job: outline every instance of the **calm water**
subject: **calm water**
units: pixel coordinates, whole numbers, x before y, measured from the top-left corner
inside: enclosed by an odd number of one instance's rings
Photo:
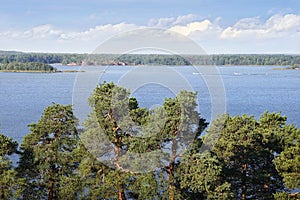
[[[222,67],[218,67],[223,81],[226,95],[226,102],[227,112],[232,115],[243,114],[253,114],[256,118],[266,110],[279,112],[280,111],[288,117],[288,122],[296,124],[299,128],[300,122],[299,116],[300,106],[300,70],[272,70],[273,66],[262,66],[258,67],[250,66],[226,66]],[[29,132],[28,124],[37,122],[45,108],[53,102],[64,104],[72,104],[73,87],[77,74],[73,73],[38,74],[36,73],[0,73],[0,132],[10,136],[21,142],[23,136]],[[154,82],[142,85],[134,89],[133,94],[140,102],[140,106],[144,106],[149,108],[162,103],[165,97],[174,97],[173,87],[181,86],[182,79],[189,84],[193,90],[198,92],[198,98],[199,110],[204,118],[210,121],[211,100],[209,91],[204,80],[193,67],[175,67],[169,70],[175,71],[182,77],[181,83],[175,76],[171,77],[161,72],[160,76],[170,80],[171,87]],[[99,77],[100,82],[105,80],[117,82],[123,80],[125,76],[131,77],[127,74],[138,67],[98,67],[106,72]],[[71,67],[58,66],[62,69],[70,68]],[[212,80],[217,74],[210,74]],[[151,67],[154,71],[156,67]]]

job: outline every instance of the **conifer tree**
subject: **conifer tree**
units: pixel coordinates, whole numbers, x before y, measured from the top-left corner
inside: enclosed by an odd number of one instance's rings
[[[154,111],[149,111],[143,108],[139,108],[138,103],[135,98],[129,97],[129,91],[112,83],[105,83],[96,87],[90,101],[93,111],[86,125],[87,129],[85,133],[81,135],[84,144],[87,144],[87,149],[95,156],[111,157],[107,167],[103,166],[103,159],[102,164],[92,161],[102,172],[94,175],[100,180],[89,190],[95,197],[124,199],[128,198],[141,199],[151,199],[156,198],[177,199],[181,199],[180,188],[178,181],[177,167],[180,165],[180,159],[188,148],[189,143],[200,136],[207,124],[200,116],[196,109],[197,106],[195,93],[184,91],[180,92],[176,98],[172,99],[166,99],[162,107]],[[157,155],[158,159],[153,162],[152,157],[148,158],[146,153],[158,151],[162,155]],[[137,154],[140,160],[130,159]],[[143,168],[146,170],[141,173],[137,173]],[[138,135],[142,132],[144,137]],[[96,193],[95,187],[99,188]],[[130,164],[129,171],[127,168]]]
[[[12,161],[10,160],[8,156],[18,152],[17,151],[18,143],[10,138],[4,135],[0,134],[0,199],[15,199],[19,197],[22,190],[24,184],[24,180],[20,178],[17,177],[17,173],[13,167],[12,165]]]
[[[219,124],[221,131],[220,139],[218,140],[213,149],[213,153],[217,155],[223,166],[224,175],[227,181],[231,184],[231,188],[234,193],[234,198],[245,199],[249,198],[264,199],[273,199],[274,194],[284,189],[282,178],[276,169],[274,162],[274,160],[278,154],[282,151],[282,140],[288,133],[287,131],[286,118],[280,114],[266,112],[257,120],[252,116],[245,115],[232,117],[228,115],[223,116],[225,124]]]
[[[285,127],[283,140],[283,150],[275,160],[276,168],[280,174],[283,178],[284,184],[286,188],[286,191],[280,194],[276,195],[278,200],[280,196],[282,196],[282,199],[294,198],[296,199],[300,197],[300,193],[295,193],[296,190],[300,188],[300,129],[293,126],[294,125],[290,125]]]
[[[80,160],[79,161],[75,154],[75,150],[77,147],[77,132],[76,128],[77,124],[77,119],[74,117],[71,106],[65,106],[58,104],[53,104],[45,109],[39,121],[35,124],[30,124],[30,133],[26,135],[21,146],[22,153],[21,156],[18,170],[21,177],[26,179],[26,187],[22,195],[23,199],[50,199],[48,200],[67,198],[71,199],[75,198],[80,190],[79,178],[74,174]]]

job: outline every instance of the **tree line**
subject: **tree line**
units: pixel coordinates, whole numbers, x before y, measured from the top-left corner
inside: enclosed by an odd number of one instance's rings
[[[78,65],[108,65],[122,63],[130,65],[206,65],[275,65],[300,66],[300,55],[271,54],[240,54],[208,55],[173,55],[151,54],[125,54],[121,55],[109,54],[84,54],[50,53],[33,53],[11,52],[4,52],[0,52],[0,63],[21,62],[23,63],[28,62],[39,62],[47,64],[61,63],[65,65],[72,63]]]
[[[258,120],[249,115],[233,116],[225,114],[216,119],[206,131],[208,124],[196,110],[197,105],[196,94],[192,92],[182,91],[174,98],[166,98],[162,106],[154,110],[139,107],[137,100],[131,96],[129,91],[112,83],[104,83],[97,86],[89,100],[92,112],[84,123],[84,127],[78,128],[78,120],[74,115],[71,105],[54,104],[46,108],[38,122],[30,125],[30,133],[24,137],[19,149],[17,142],[6,136],[0,134],[0,199],[117,199],[121,200],[130,199],[251,199],[295,199],[300,198],[294,190],[300,188],[300,129],[291,124],[287,124],[287,118],[279,113],[263,113]],[[13,154],[18,154],[20,158],[17,166],[12,166],[12,162],[8,157]]]

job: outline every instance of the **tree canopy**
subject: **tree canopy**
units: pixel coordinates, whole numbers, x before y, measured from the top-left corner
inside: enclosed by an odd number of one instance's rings
[[[71,105],[54,104],[46,108],[38,122],[30,125],[30,133],[26,135],[18,151],[18,144],[10,138],[0,134],[0,199],[117,199],[121,200],[130,199],[240,199],[296,199],[300,197],[295,191],[299,190],[299,146],[300,142],[299,133],[300,128],[287,124],[287,118],[280,113],[273,113],[265,112],[257,119],[252,116],[244,115],[232,116],[225,114],[216,119],[206,131],[208,124],[201,116],[197,109],[196,93],[186,91],[182,91],[174,98],[166,98],[161,107],[151,110],[139,106],[137,99],[131,97],[129,91],[112,83],[104,83],[97,86],[89,100],[92,112],[79,130],[77,118],[73,114]],[[13,166],[9,156],[13,154],[20,154],[20,159],[17,166]]]

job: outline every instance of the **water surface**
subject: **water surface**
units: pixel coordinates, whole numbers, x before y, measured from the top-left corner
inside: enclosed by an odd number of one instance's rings
[[[236,115],[245,113],[257,117],[262,114],[265,110],[278,112],[282,111],[282,113],[288,117],[288,122],[296,124],[299,128],[300,122],[299,116],[300,104],[299,96],[300,92],[300,70],[272,70],[275,66],[223,66],[218,68],[223,81],[226,95],[227,112],[232,115]],[[28,124],[37,122],[45,108],[53,103],[72,104],[72,95],[74,82],[76,78],[77,73],[54,73],[50,74],[42,73],[0,73],[0,132],[13,138],[20,142],[24,136],[29,132]],[[194,91],[198,91],[198,99],[199,109],[203,117],[210,121],[210,117],[211,101],[208,89],[204,80],[194,67],[188,66],[183,67],[172,67],[178,73],[190,84]],[[167,87],[154,83],[150,83],[142,86],[135,90],[132,95],[136,97],[140,102],[140,106],[150,107],[161,105],[164,99],[168,97],[173,97],[176,95]],[[129,72],[138,67],[125,66],[127,67],[108,67],[104,66],[99,68],[106,71],[99,78],[100,82],[105,81],[113,81],[116,83]],[[60,70],[69,69],[71,67],[61,66],[57,66]],[[181,85],[176,80],[172,80],[175,86]],[[77,69],[80,67],[73,67],[71,69]],[[167,79],[169,76],[163,76]]]

